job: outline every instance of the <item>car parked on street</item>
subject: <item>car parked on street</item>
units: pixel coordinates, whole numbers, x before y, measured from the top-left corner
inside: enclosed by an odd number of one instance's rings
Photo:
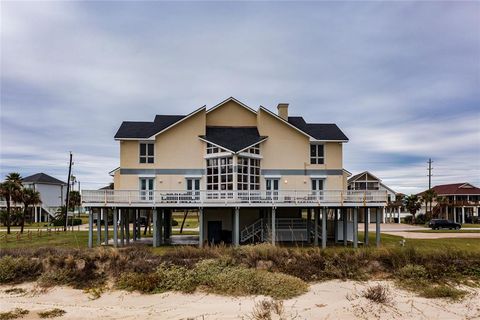
[[[454,230],[452,229],[458,230],[461,228],[461,224],[454,222],[450,220],[442,219],[433,219],[429,222],[428,226],[433,230],[447,229]]]

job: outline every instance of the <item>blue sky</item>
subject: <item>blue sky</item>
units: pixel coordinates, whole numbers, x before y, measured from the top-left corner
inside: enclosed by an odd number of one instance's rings
[[[303,115],[310,122],[336,122],[351,140],[344,146],[344,167],[353,173],[369,169],[395,190],[408,193],[420,191],[427,186],[426,162],[430,156],[434,161],[434,184],[468,181],[480,186],[480,2],[177,2],[19,2],[1,1],[1,134],[0,175],[16,170],[25,175],[43,171],[66,181],[69,150],[74,153],[74,173],[85,188],[98,188],[112,181],[107,172],[118,166],[118,144],[112,138],[122,120],[151,121],[155,114],[185,114],[203,105],[210,107],[232,95],[255,109],[260,105],[275,111],[279,102],[290,102],[290,115]]]

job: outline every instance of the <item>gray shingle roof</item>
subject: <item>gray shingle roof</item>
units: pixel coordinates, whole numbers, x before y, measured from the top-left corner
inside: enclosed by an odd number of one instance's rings
[[[22,179],[22,182],[40,183],[53,184],[62,185],[66,185],[66,183],[44,173],[39,173],[26,177]]]
[[[306,123],[303,117],[288,117],[288,122],[302,131],[306,133],[314,138],[318,140],[338,140],[342,141],[344,140],[348,140],[348,137],[340,130],[336,124],[322,124]]]
[[[115,139],[130,138],[148,138],[157,133],[161,131],[184,118],[186,115],[157,115],[153,122],[137,122],[125,121],[123,122],[115,135]]]
[[[208,141],[232,151],[237,152],[245,148],[261,141],[267,137],[263,136],[260,136],[257,127],[211,127],[207,126],[206,131],[206,135],[200,137]]]

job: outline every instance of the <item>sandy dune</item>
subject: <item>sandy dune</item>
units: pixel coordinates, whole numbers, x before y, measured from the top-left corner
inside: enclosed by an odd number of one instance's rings
[[[199,293],[192,294],[170,293],[146,295],[121,291],[110,291],[93,301],[83,291],[62,287],[53,288],[45,292],[39,291],[34,284],[24,284],[15,287],[22,287],[29,292],[24,295],[11,295],[4,292],[9,286],[0,286],[0,308],[2,312],[18,307],[30,310],[30,314],[23,319],[38,319],[36,312],[59,307],[67,312],[61,319],[89,319],[93,318],[108,319],[252,319],[252,312],[256,303],[266,297],[228,297]],[[368,286],[377,283],[371,281],[367,283],[348,281],[330,281],[312,285],[309,292],[299,297],[284,301],[284,314],[286,319],[445,319],[480,319],[480,289],[473,290],[464,300],[454,303],[444,300],[419,298],[407,292],[395,288],[391,282],[381,282],[390,286],[393,299],[389,305],[381,305],[370,302],[361,296],[361,292]]]

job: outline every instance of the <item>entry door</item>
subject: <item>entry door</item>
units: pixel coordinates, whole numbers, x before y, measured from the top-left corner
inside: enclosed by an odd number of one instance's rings
[[[193,200],[199,200],[200,196],[200,179],[187,179],[187,190],[190,195],[191,195]]]
[[[146,201],[151,201],[153,200],[154,188],[154,178],[140,178],[140,199]]]
[[[313,179],[311,180],[312,186],[312,193],[316,199],[321,200],[323,200],[324,181],[324,180],[325,179]]]
[[[214,244],[218,244],[221,242],[222,238],[222,221],[208,221],[207,227],[208,229],[207,233],[208,235],[208,239],[209,243]]]
[[[279,181],[279,179],[266,179],[266,183],[267,197],[270,198],[270,197],[274,200],[278,200]]]

